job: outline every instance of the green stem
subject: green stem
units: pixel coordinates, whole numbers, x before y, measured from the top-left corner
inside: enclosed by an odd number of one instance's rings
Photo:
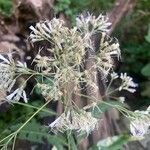
[[[15,102],[15,104],[21,105],[26,107],[31,108],[38,110],[40,108],[32,105],[31,105],[20,102]],[[42,109],[41,111],[48,113],[51,115],[58,115],[54,112],[46,109]]]
[[[128,116],[128,117],[135,116],[134,114],[135,113],[119,105],[114,105],[109,103],[109,102],[97,100],[101,102],[99,103],[103,103],[112,107],[116,109],[120,112],[125,116],[127,117]],[[80,95],[89,99],[95,102],[95,98],[93,98],[83,94],[80,94]],[[84,107],[83,109],[85,110],[91,107],[92,105],[91,104],[89,105]],[[126,113],[127,115],[125,115]]]
[[[15,134],[12,147],[12,150],[15,150],[15,146],[17,135],[18,134]]]
[[[111,85],[113,81],[111,78],[111,81],[109,83],[109,85],[108,85],[105,93],[107,94],[107,92],[108,92]]]
[[[38,113],[47,105],[49,105],[47,104],[51,101],[48,101],[41,107],[32,115],[31,116],[17,131],[14,132],[17,133],[31,120],[37,113]]]
[[[14,132],[10,134],[1,140],[0,143],[1,143],[10,137],[14,134]]]

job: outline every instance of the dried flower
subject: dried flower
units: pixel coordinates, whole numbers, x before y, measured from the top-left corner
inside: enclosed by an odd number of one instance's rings
[[[42,70],[46,70],[44,69],[50,68],[51,63],[51,59],[46,56],[42,56],[38,54],[35,58],[34,61],[36,64],[36,70],[41,71]]]
[[[2,62],[0,64],[0,89],[1,89],[5,90],[4,89],[11,94],[7,95],[9,96],[6,96],[6,100],[10,102],[12,102],[19,101],[22,97],[27,104],[27,100],[26,93],[23,89],[23,86],[15,90],[11,93],[12,89],[14,86],[16,82],[16,73],[23,73],[21,72],[25,73],[25,71],[27,68],[27,67],[26,63],[23,63],[19,61],[18,60],[16,64],[13,58],[12,59],[12,55],[10,52],[7,56],[8,58],[3,57],[5,56],[0,55],[0,60],[2,60]]]

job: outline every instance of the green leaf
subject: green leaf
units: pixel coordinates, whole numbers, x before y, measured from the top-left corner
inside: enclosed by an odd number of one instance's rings
[[[146,41],[150,43],[150,26],[149,24],[148,32],[146,36],[145,37]]]
[[[12,3],[13,4],[11,0],[0,0],[0,14],[2,11],[3,14],[7,16],[11,15],[12,11],[12,5],[13,7]]]
[[[141,71],[141,73],[145,76],[150,76],[150,63],[148,63]]]
[[[17,137],[20,139],[27,140],[31,142],[44,143],[45,143],[46,140],[49,144],[55,145],[58,149],[62,149],[63,144],[64,145],[67,145],[65,139],[65,138],[60,135],[59,136],[53,135],[52,136],[49,132],[49,129],[44,126],[41,125],[34,121],[30,122],[32,123],[29,123],[19,132]],[[17,125],[12,127],[11,130],[16,131],[22,124],[21,125]]]
[[[150,97],[150,81],[148,82],[143,82],[143,89],[141,93],[142,96],[145,96]]]
[[[92,146],[89,150],[121,150],[123,145],[130,141],[130,139],[131,139],[129,135],[121,135],[117,136],[109,137],[105,139],[98,142],[97,144]]]
[[[120,106],[124,106],[124,104],[121,104],[123,103],[117,101],[113,101],[109,100],[110,101],[101,102],[95,106],[90,109],[91,112],[93,117],[98,118],[100,118],[103,113],[119,105]]]
[[[31,109],[35,109],[36,110],[40,108],[40,107],[43,103],[40,102],[42,101],[35,101],[37,102],[32,102],[32,104],[28,104],[20,102],[16,102],[15,104],[16,104],[27,107],[27,108]],[[52,110],[48,109],[49,108],[46,108],[42,109],[40,113],[37,115],[41,117],[44,116],[42,117],[46,116],[50,116],[51,114],[51,116],[56,115],[58,114]]]
[[[69,141],[70,145],[71,150],[78,150],[77,145],[75,142],[75,140],[72,133],[71,135],[70,133],[68,141],[69,139],[70,143]],[[68,132],[68,134],[69,134],[69,133]]]

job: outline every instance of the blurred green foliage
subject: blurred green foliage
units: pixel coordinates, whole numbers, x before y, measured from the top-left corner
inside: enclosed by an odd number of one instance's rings
[[[93,117],[100,119],[101,118],[103,113],[111,109],[116,108],[119,106],[124,106],[126,105],[118,101],[108,100],[106,101],[105,102],[105,103],[100,102],[98,105],[92,107],[90,111],[91,111]]]
[[[63,145],[66,145],[65,136],[62,137],[61,135],[57,136],[49,134],[49,132],[48,123],[46,128],[42,121],[43,117],[48,117],[53,116],[56,114],[52,111],[49,110],[51,109],[46,109],[46,108],[42,110],[44,111],[39,112],[35,118],[33,119],[18,133],[17,138],[18,139],[24,140],[28,140],[28,141],[40,144],[45,144],[46,142],[50,144],[55,145],[58,149],[62,149]],[[0,113],[0,141],[7,136],[14,132],[23,125],[26,120],[36,111],[35,106],[37,109],[42,106],[41,105],[45,104],[40,100],[36,100],[38,101],[31,101],[30,103],[30,107],[25,105],[29,105],[27,104],[19,103],[21,104],[15,104],[15,106],[11,106],[8,110],[4,110],[7,112]],[[12,144],[11,141],[10,144]],[[24,105],[19,105],[22,104]]]
[[[141,1],[136,1],[136,3],[135,7],[132,12],[131,12],[125,16],[114,32],[114,33],[118,38],[119,39],[122,51],[122,61],[123,65],[122,66],[121,71],[127,72],[136,79],[137,80],[135,81],[139,83],[139,91],[142,93],[138,93],[138,95],[135,109],[146,106],[150,105],[150,78],[149,74],[150,70],[150,64],[149,66],[150,60],[150,9],[150,1],[148,0],[139,0]]]
[[[40,144],[45,144],[46,142],[50,144],[55,145],[59,150],[63,150],[63,146],[67,146],[67,144],[65,136],[63,136],[59,134],[59,136],[55,135],[51,135],[49,132],[49,128],[41,125],[36,119],[32,119],[32,121],[25,126],[19,133],[17,138],[23,140],[28,140],[28,141]],[[12,131],[16,131],[22,124],[18,124],[16,125],[12,126],[6,131],[12,133]]]
[[[150,43],[150,25],[149,23],[148,31],[147,35],[145,37],[146,41]]]
[[[0,0],[0,13],[1,11],[4,15],[9,16],[11,14],[12,10],[12,0]]]
[[[95,145],[94,145],[88,150],[121,150],[123,145],[124,144],[125,144],[130,141],[131,141],[131,140],[130,136],[124,134],[124,135],[115,136],[106,138],[106,139],[100,141]]]
[[[56,0],[55,6],[54,7],[56,14],[61,13],[61,12],[65,14],[72,23],[74,23],[75,19],[78,14],[83,12],[85,11],[89,11],[94,13],[98,13],[103,11],[104,12],[108,11],[112,6],[114,1],[115,0],[108,0],[107,2],[104,0]]]

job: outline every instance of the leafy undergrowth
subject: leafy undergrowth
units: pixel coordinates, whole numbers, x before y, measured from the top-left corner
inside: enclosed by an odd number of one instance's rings
[[[12,0],[0,0],[0,12],[5,15],[7,16],[11,15],[12,11]]]

